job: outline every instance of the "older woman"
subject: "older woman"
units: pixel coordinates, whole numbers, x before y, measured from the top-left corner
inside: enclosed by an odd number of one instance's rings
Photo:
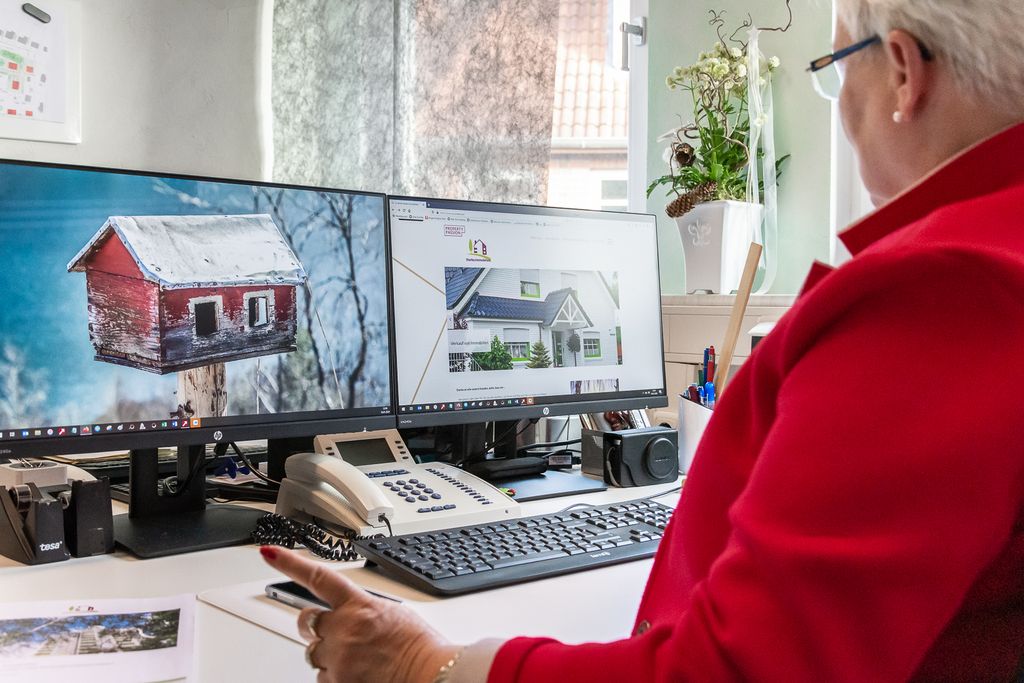
[[[612,643],[569,646],[547,639],[515,639],[456,648],[394,603],[373,599],[335,574],[284,551],[263,549],[270,563],[327,598],[334,610],[301,615],[301,629],[314,643],[308,654],[325,681],[575,681],[1012,679],[1024,650],[1024,415],[1019,394],[1024,372],[1024,158],[1024,1],[839,0],[835,53],[811,63],[820,91],[838,95],[844,126],[858,153],[863,179],[879,209],[841,235],[855,258],[837,270],[816,263],[794,307],[733,380],[703,438],[676,514],[658,552],[631,638]]]

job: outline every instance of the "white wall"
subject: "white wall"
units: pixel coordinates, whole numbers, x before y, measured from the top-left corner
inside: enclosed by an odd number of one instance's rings
[[[81,0],[82,30],[82,143],[71,145],[0,139],[0,158],[6,158],[256,179],[266,177],[270,154],[264,143],[270,110],[260,105],[270,95],[260,77],[264,53],[263,28],[271,0]]]

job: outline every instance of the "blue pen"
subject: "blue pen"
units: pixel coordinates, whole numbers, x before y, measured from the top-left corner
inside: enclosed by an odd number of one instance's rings
[[[707,405],[706,401],[706,397],[705,390],[703,386],[698,386],[697,389],[699,399],[699,403],[703,406]]]
[[[706,398],[706,404],[709,409],[714,409],[716,400],[715,389],[713,382],[708,381],[704,387],[704,394]]]
[[[703,355],[703,360],[702,369],[703,373],[701,379],[702,385],[708,377],[707,372],[709,366],[710,354],[710,347],[705,347]]]

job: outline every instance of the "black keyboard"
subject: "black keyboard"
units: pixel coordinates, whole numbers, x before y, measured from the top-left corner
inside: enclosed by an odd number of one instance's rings
[[[367,560],[367,565],[404,584],[435,595],[456,595],[585,570],[654,556],[673,509],[650,499],[590,507],[559,513],[432,532],[354,541],[354,545]]]

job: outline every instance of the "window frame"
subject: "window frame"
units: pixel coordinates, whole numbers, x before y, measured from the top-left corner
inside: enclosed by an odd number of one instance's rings
[[[529,360],[530,347],[531,345],[529,341],[523,342],[503,342],[506,350],[510,354],[513,362],[520,362]],[[525,355],[521,356],[516,355],[511,348],[514,346],[523,346],[525,349]]]
[[[537,299],[541,299],[540,283],[526,280],[520,280],[520,296],[526,298]],[[536,289],[536,294],[526,291],[527,285],[533,285]]]
[[[191,332],[194,340],[207,339],[214,336],[223,329],[224,312],[223,307],[223,295],[209,295],[211,296],[193,297],[188,300],[189,315]],[[202,304],[214,304],[214,319],[215,329],[209,334],[199,334],[197,326],[196,306]]]

